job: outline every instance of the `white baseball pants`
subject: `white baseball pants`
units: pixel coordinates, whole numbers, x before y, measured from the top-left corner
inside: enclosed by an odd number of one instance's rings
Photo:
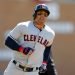
[[[25,72],[21,69],[18,69],[15,64],[12,63],[12,61],[10,61],[5,71],[4,70],[4,75],[38,75],[38,70],[30,72]]]

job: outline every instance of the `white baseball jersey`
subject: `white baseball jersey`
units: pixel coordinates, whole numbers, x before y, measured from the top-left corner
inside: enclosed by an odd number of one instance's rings
[[[11,58],[19,61],[23,63],[23,64],[27,64],[35,66],[35,65],[38,66],[39,64],[39,67],[42,63],[43,59],[43,53],[45,49],[45,47],[46,47],[52,44],[55,34],[54,32],[49,26],[45,25],[45,26],[41,31],[34,25],[32,21],[28,21],[26,22],[22,22],[18,24],[17,25],[9,34],[9,36],[12,36],[14,40],[16,40],[18,44],[19,44],[24,47],[32,47],[30,48],[34,49],[34,51],[30,56],[26,55],[24,55],[24,54],[20,52],[14,51],[13,58]]]

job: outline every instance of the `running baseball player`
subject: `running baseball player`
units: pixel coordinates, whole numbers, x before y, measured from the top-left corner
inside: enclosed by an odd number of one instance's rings
[[[48,56],[50,56],[51,46],[53,42],[54,36],[55,38],[55,34],[54,32],[50,27],[45,24],[46,21],[48,16],[49,16],[50,12],[47,6],[48,5],[42,4],[38,4],[34,9],[33,17],[33,21],[29,21],[18,23],[14,29],[10,31],[10,32],[7,36],[6,40],[5,41],[5,45],[10,48],[13,52],[13,56],[7,67],[4,72],[4,75],[48,75],[48,72],[50,72],[50,74],[49,75],[55,75],[55,72],[52,65],[52,59]],[[51,66],[50,69],[51,67],[50,71],[47,70],[48,62],[50,65],[48,66]]]

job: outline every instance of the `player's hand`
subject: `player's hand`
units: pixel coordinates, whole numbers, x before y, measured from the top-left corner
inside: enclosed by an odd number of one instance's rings
[[[39,68],[39,73],[42,74],[40,73],[45,73],[47,70],[46,66],[48,65],[46,63],[42,63],[42,64]]]
[[[23,51],[23,52],[26,56],[27,54],[31,55],[34,50],[33,49],[29,47],[25,47]]]

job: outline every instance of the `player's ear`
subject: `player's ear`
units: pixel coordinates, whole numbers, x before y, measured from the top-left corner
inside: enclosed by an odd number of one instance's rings
[[[36,15],[36,14],[33,14],[33,18],[35,21]]]

